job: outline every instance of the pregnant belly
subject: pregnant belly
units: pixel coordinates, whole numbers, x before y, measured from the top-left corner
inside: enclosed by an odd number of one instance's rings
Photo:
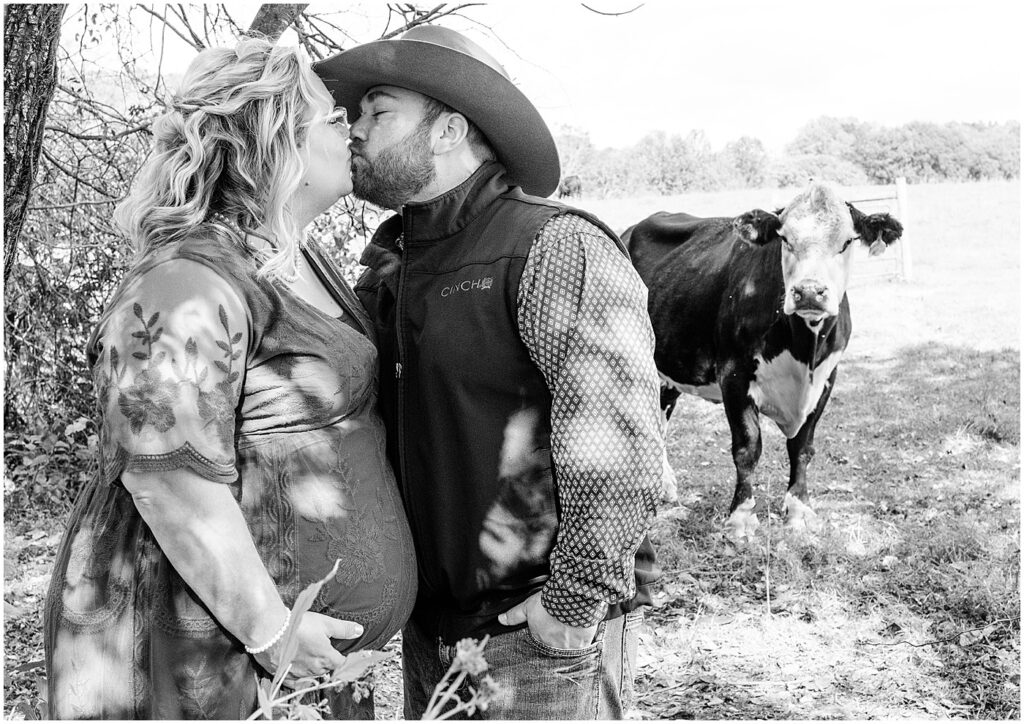
[[[303,586],[328,577],[313,604],[312,610],[337,618],[361,623],[365,633],[355,641],[335,641],[341,651],[380,647],[400,629],[409,615],[415,595],[416,579],[415,559],[406,521],[397,500],[392,501],[382,495],[344,516],[304,520],[297,523],[296,547],[299,559],[300,578]]]
[[[416,566],[411,537],[392,472],[383,455],[383,437],[373,418],[366,422],[348,421],[316,431],[281,435],[272,443],[255,445],[246,452],[247,471],[260,471],[247,477],[260,479],[261,494],[255,495],[243,483],[243,498],[263,498],[251,511],[250,524],[273,577],[289,600],[311,584],[330,576],[313,602],[312,611],[362,624],[365,633],[356,640],[335,640],[336,647],[343,652],[381,646],[402,627],[410,612],[416,593]],[[275,534],[265,537],[256,532],[269,526]]]

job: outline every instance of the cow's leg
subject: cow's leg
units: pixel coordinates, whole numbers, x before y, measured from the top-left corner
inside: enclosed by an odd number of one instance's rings
[[[669,462],[667,452],[668,430],[669,421],[677,401],[681,393],[677,390],[665,386],[661,387],[661,407],[663,415],[662,421],[663,449],[662,500],[668,503],[676,503],[678,499],[678,484],[674,471]]]
[[[753,493],[754,474],[762,451],[761,434],[758,409],[748,395],[748,386],[747,382],[728,384],[722,384],[723,400],[732,438],[732,454],[736,471],[736,486],[725,531],[728,538],[738,542],[753,535],[759,523],[754,511],[755,503]]]
[[[819,400],[814,410],[794,437],[787,441],[787,448],[790,464],[790,480],[784,504],[787,527],[795,531],[802,531],[814,523],[815,514],[810,506],[806,483],[807,468],[814,456],[814,435],[817,423],[825,408],[837,374],[837,367],[832,372]]]

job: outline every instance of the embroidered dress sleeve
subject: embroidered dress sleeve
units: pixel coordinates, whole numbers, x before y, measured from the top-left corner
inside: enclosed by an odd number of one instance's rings
[[[518,322],[522,338],[552,393],[551,444],[561,514],[556,542],[551,558],[551,574],[541,594],[547,611],[565,624],[582,627],[593,625],[603,618],[608,604],[624,601],[635,595],[634,556],[655,514],[660,485],[662,442],[659,417],[659,384],[653,359],[654,337],[646,309],[647,291],[625,256],[600,229],[580,217],[566,214],[550,220],[539,234],[522,275],[518,300]]]
[[[234,448],[235,412],[244,376],[249,338],[249,318],[237,292],[211,268],[194,261],[177,258],[161,262],[134,279],[119,291],[105,317],[97,340],[93,376],[97,392],[101,455],[106,483],[116,482],[123,471],[150,472],[186,468],[214,482],[233,483],[237,477]]]

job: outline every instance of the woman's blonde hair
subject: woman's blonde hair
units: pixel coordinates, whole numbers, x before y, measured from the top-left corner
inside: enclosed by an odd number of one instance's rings
[[[261,229],[276,251],[261,265],[261,273],[286,278],[295,275],[295,260],[301,232],[288,213],[288,202],[300,183],[307,164],[300,150],[311,124],[325,119],[333,109],[333,99],[311,70],[310,64],[297,48],[277,47],[263,39],[245,38],[234,49],[213,48],[202,51],[188,67],[170,111],[155,120],[151,128],[154,137],[152,153],[140,170],[130,193],[115,211],[115,219],[141,255],[157,246],[185,238],[216,214],[246,230]]]

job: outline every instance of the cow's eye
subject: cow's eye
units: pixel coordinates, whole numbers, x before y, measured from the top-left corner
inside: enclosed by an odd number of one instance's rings
[[[788,249],[792,249],[792,246],[789,240],[783,235],[779,234],[778,236],[781,241],[782,245]]]
[[[841,254],[846,252],[846,251],[852,243],[854,241],[859,238],[859,236],[855,236],[846,240],[843,245],[839,253]]]

